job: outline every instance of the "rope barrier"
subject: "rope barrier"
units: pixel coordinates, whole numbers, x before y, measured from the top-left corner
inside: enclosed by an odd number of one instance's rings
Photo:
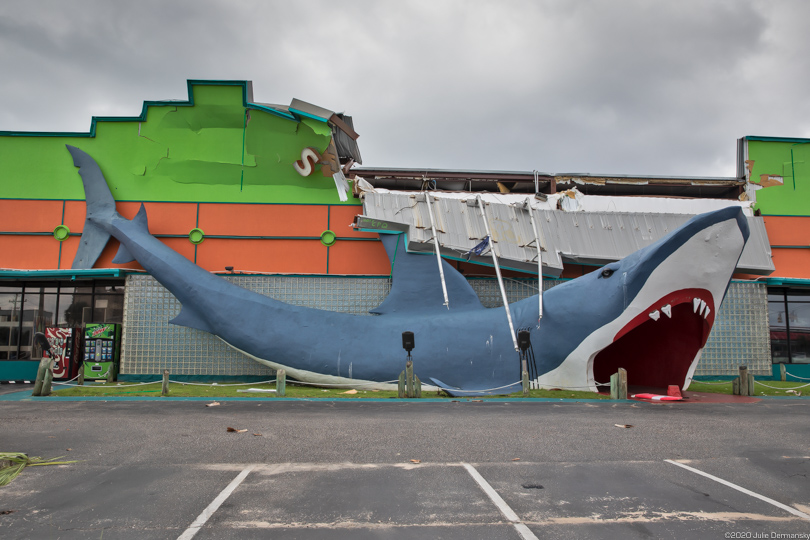
[[[196,386],[216,386],[221,387],[244,386],[266,384],[274,383],[277,381],[275,379],[266,381],[253,382],[245,383],[221,384],[217,383],[197,383],[181,381],[177,381],[169,379],[170,383],[185,385]],[[161,383],[163,381],[156,381],[157,383]]]
[[[73,379],[70,379],[66,381],[62,382],[53,381],[52,384],[57,385],[67,385],[72,381],[76,380],[80,376],[76,375]]]
[[[790,373],[786,373],[787,378],[788,377],[792,377],[801,380],[805,380],[810,381],[810,378],[801,377]]]
[[[377,382],[373,381],[365,382],[358,382],[354,384],[344,383],[312,383],[295,380],[288,380],[288,384],[293,385],[311,386],[320,387],[336,387],[359,386],[366,386],[382,384],[397,384],[398,380],[385,381]]]
[[[769,388],[779,390],[795,390],[801,388],[810,387],[810,383],[807,384],[789,388],[781,387],[777,387],[768,385],[755,380],[755,384],[758,384],[767,388]]]

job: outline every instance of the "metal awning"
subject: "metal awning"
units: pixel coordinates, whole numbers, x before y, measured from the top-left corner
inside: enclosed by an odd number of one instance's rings
[[[618,260],[658,240],[704,210],[705,206],[695,213],[580,211],[568,211],[549,208],[530,196],[513,197],[500,201],[490,200],[485,203],[492,239],[496,243],[503,267],[537,274],[537,251],[529,211],[533,212],[538,228],[544,275],[560,276],[565,262],[592,265],[601,265]],[[357,220],[357,227],[365,230],[406,232],[409,251],[433,252],[434,247],[428,203],[424,192],[378,192],[364,193],[364,215]],[[487,256],[467,255],[486,235],[480,212],[476,212],[476,194],[446,194],[432,191],[430,197],[441,254],[447,258],[489,265]],[[775,270],[763,218],[747,216],[751,233],[737,268],[738,272],[767,276]],[[731,205],[734,201],[717,201],[719,207]],[[656,205],[666,204],[666,199],[655,199]],[[676,201],[681,211],[685,204],[683,199]]]

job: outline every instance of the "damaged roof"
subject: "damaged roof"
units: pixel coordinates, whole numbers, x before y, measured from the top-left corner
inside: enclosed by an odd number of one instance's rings
[[[535,171],[486,171],[464,170],[382,168],[354,168],[351,173],[361,176],[373,186],[394,190],[414,190],[431,189],[448,191],[541,193],[552,194],[575,187],[585,195],[634,195],[692,197],[726,199],[737,199],[745,193],[745,178],[727,177],[691,177],[610,175],[583,173],[551,173]]]
[[[489,256],[467,255],[487,235],[475,197],[481,196],[502,266],[525,272],[537,273],[537,249],[530,211],[537,225],[544,274],[555,278],[562,273],[564,263],[600,265],[619,260],[636,251],[653,243],[700,213],[733,205],[742,206],[752,232],[737,267],[738,272],[766,275],[774,271],[770,248],[762,217],[754,217],[748,202],[721,200],[687,200],[638,197],[632,198],[592,197],[603,201],[587,202],[580,192],[574,190],[540,200],[532,196],[513,194],[473,194],[429,192],[441,254],[448,258],[486,264],[490,262]],[[410,251],[433,252],[434,246],[427,195],[423,193],[377,190],[364,193],[364,215],[357,220],[356,227],[367,230],[405,231]],[[610,208],[611,202],[623,199],[621,207]]]

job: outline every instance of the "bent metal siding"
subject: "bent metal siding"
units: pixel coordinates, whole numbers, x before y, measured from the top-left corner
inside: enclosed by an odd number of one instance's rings
[[[198,330],[172,325],[167,322],[179,313],[181,306],[174,296],[149,275],[129,275],[126,282],[121,374],[126,375],[160,374],[166,368],[174,375],[218,376],[272,376],[272,370],[238,353],[215,336]],[[716,320],[695,375],[734,375],[740,364],[747,365],[751,372],[758,375],[769,375],[771,371],[770,348],[767,313],[767,290],[764,284],[748,282],[732,282]],[[368,277],[233,275],[225,278],[245,288],[292,304],[369,316],[368,311],[381,303],[390,290],[390,279],[386,277]],[[497,281],[493,278],[470,278],[470,283],[486,307],[499,307],[501,303]],[[537,293],[537,281],[530,279],[505,279],[508,301],[513,302]],[[544,280],[544,290],[560,284],[563,280]],[[536,354],[543,344],[534,344]]]

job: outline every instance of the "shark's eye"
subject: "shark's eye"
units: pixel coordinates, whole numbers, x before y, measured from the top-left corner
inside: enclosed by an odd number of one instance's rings
[[[606,268],[601,271],[601,275],[603,278],[607,278],[611,277],[614,272],[614,270],[609,268]]]

